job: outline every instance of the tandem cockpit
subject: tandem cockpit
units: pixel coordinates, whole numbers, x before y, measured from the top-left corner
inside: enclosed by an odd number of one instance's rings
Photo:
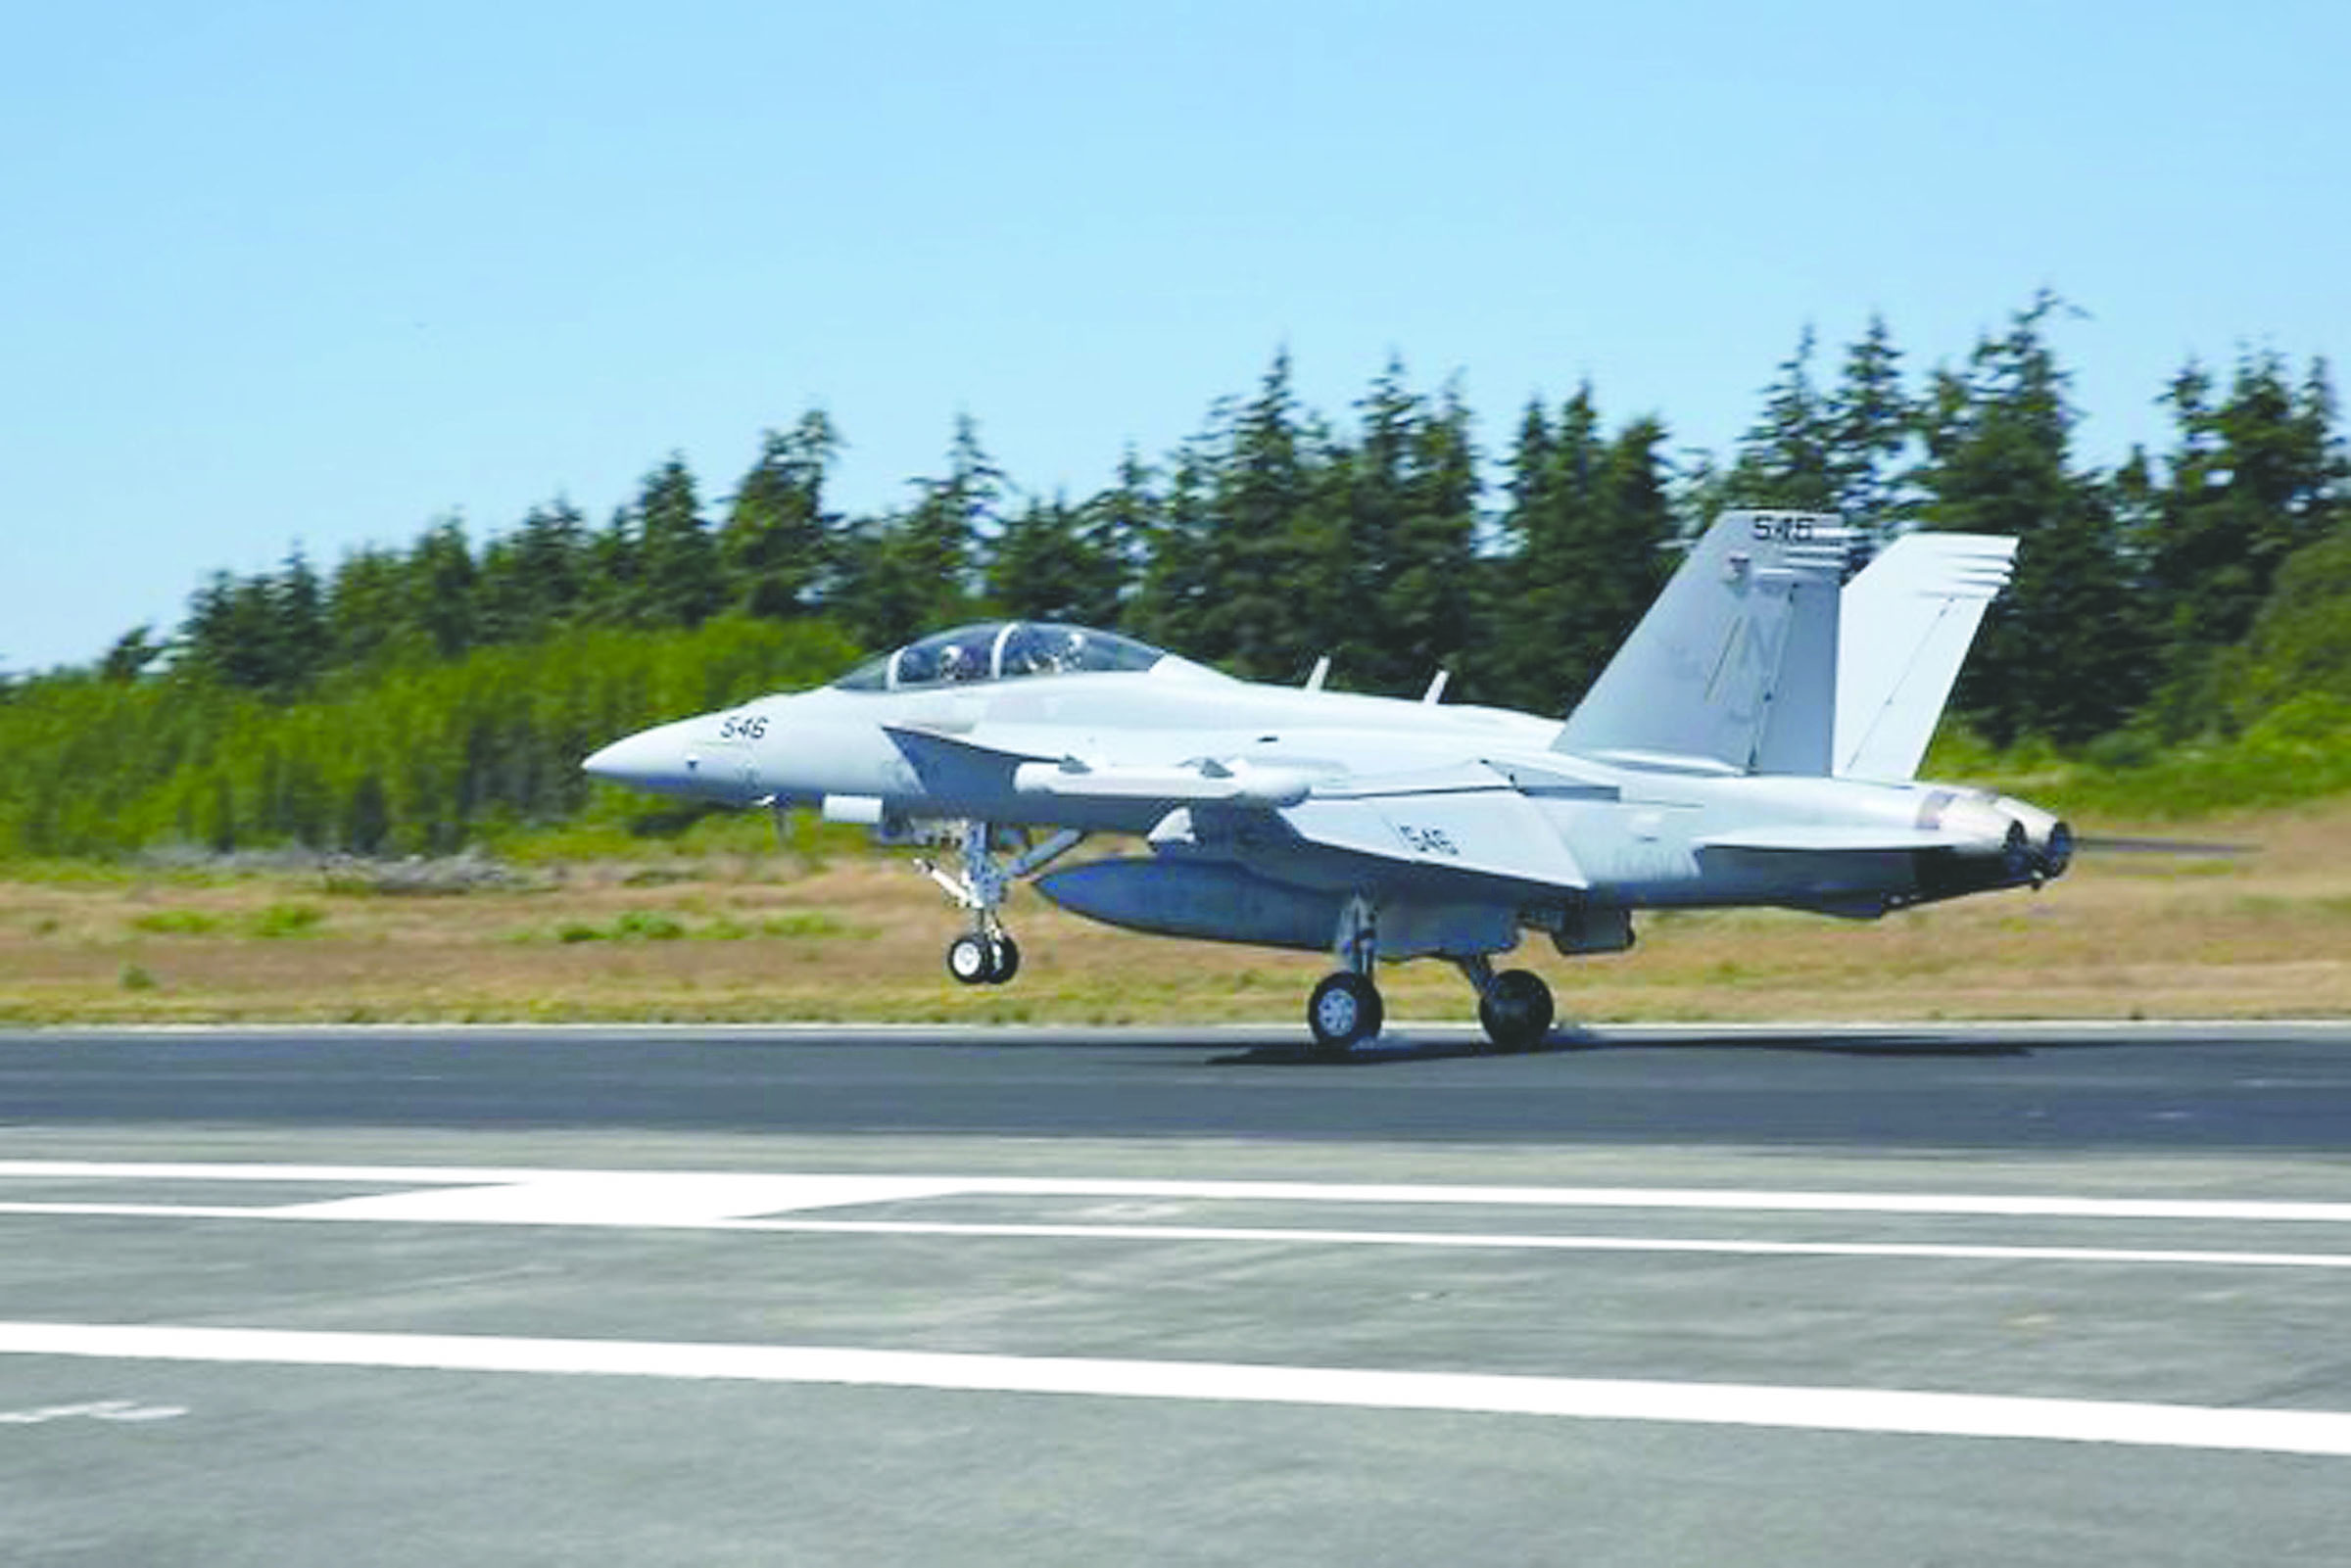
[[[1072,624],[1012,620],[971,624],[935,634],[865,662],[833,684],[836,689],[854,691],[897,691],[1064,674],[1147,672],[1164,663],[1186,663],[1176,656],[1123,635]]]

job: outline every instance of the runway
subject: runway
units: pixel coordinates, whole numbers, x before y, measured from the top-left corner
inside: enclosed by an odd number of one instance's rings
[[[1458,1032],[1423,1027],[1345,1066],[1300,1059],[1284,1031],[597,1030],[102,1031],[0,1034],[0,1561],[1506,1562],[2335,1562],[2350,1527],[2351,1027],[2315,1025],[1603,1030],[1528,1057],[1480,1057]]]

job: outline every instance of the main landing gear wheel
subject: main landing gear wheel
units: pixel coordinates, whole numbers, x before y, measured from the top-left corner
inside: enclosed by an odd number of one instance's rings
[[[1384,1021],[1384,1006],[1375,985],[1366,976],[1352,972],[1330,974],[1317,985],[1310,999],[1307,1020],[1317,1045],[1323,1053],[1344,1053],[1362,1041],[1377,1036]]]
[[[1003,984],[1012,979],[1020,968],[1021,956],[1018,944],[1007,934],[984,935],[967,931],[953,939],[946,949],[946,967],[952,978],[965,985]]]
[[[1547,1039],[1555,1018],[1555,1002],[1550,988],[1540,976],[1527,970],[1511,970],[1496,974],[1479,999],[1479,1022],[1496,1049],[1511,1052],[1530,1049]]]

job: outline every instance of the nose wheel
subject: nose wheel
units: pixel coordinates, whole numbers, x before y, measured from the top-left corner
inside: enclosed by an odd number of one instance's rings
[[[955,834],[959,849],[958,866],[952,870],[925,858],[916,866],[971,916],[971,927],[948,943],[945,954],[946,971],[955,981],[967,985],[1002,985],[1013,979],[1021,968],[1021,948],[1001,924],[999,913],[1015,880],[1038,872],[1081,841],[1084,835],[1077,831],[1062,832],[1006,863],[996,855],[997,830],[978,821],[961,824]]]
[[[1009,982],[1019,972],[1021,958],[1019,946],[1009,934],[998,931],[991,933],[967,932],[954,938],[946,948],[946,967],[951,977],[966,985],[999,985]]]

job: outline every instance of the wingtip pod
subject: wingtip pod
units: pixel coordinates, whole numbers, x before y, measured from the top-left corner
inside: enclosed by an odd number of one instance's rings
[[[1747,510],[1724,512],[1698,542],[1634,631],[1571,714],[1556,745],[1562,751],[1622,757],[1678,758],[1748,772],[1827,774],[1833,762],[1839,587],[1854,535],[1835,514]]]

